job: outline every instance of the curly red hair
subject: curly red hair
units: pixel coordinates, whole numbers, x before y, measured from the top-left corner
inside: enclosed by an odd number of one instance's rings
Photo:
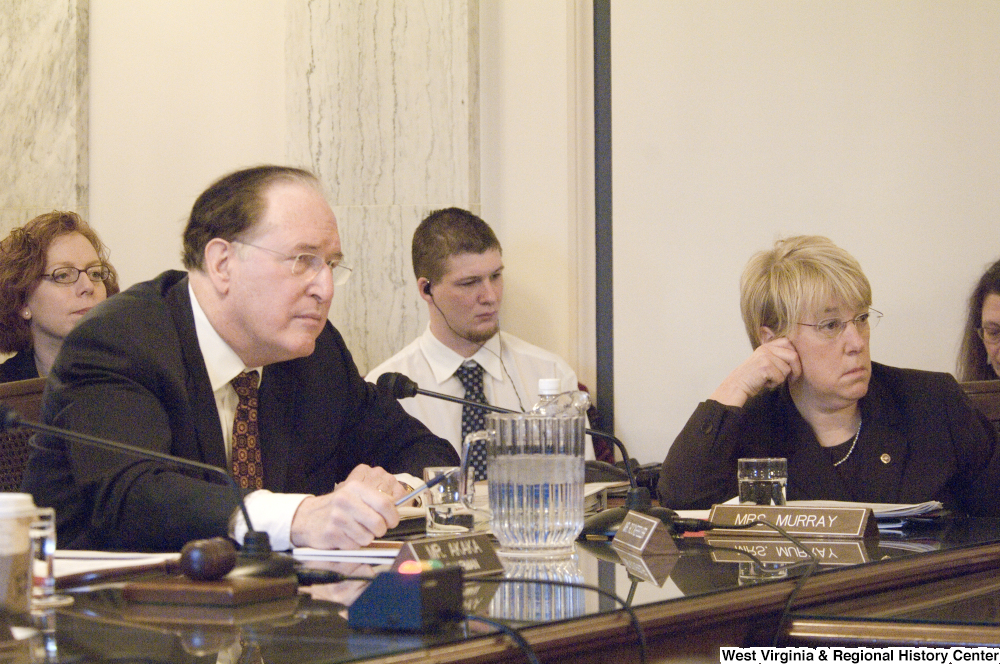
[[[119,292],[118,275],[108,260],[109,252],[90,225],[74,212],[54,211],[34,218],[21,227],[13,229],[9,235],[0,242],[0,351],[11,353],[28,350],[33,347],[29,321],[25,320],[21,314],[29,297],[45,270],[48,250],[54,239],[62,235],[76,232],[84,236],[94,248],[103,264],[109,268],[111,277],[104,283],[108,297]]]

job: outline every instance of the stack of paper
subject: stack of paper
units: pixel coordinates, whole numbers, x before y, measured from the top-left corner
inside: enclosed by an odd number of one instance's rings
[[[398,555],[402,542],[387,542],[379,541],[377,546],[351,550],[323,550],[304,547],[293,548],[292,554],[295,559],[303,561],[323,561],[353,563],[364,563],[374,565],[379,565],[391,562]]]
[[[874,516],[878,519],[902,519],[912,517],[933,515],[943,509],[943,504],[935,500],[916,504],[866,503],[857,502],[825,501],[820,501],[789,501],[788,506],[817,507],[867,507],[872,509]]]

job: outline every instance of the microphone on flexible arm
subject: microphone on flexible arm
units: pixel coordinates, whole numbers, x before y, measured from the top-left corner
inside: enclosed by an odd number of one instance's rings
[[[223,469],[216,466],[130,445],[23,419],[19,413],[8,405],[0,403],[0,432],[22,427],[49,434],[62,439],[111,451],[129,453],[139,457],[161,461],[222,476],[237,498],[238,504],[247,526],[242,547],[238,555],[234,555],[232,545],[227,539],[219,538],[189,542],[182,551],[180,570],[194,580],[215,580],[231,572],[231,576],[251,576],[280,577],[294,573],[294,559],[290,556],[272,551],[268,533],[254,530],[242,494],[231,475]],[[33,441],[32,445],[45,450]]]
[[[638,486],[625,445],[615,436],[598,430],[586,429],[585,433],[593,437],[606,439],[616,445],[623,457],[630,487],[626,494],[624,506],[607,509],[586,518],[581,536],[594,535],[613,537],[626,517],[628,512],[633,510],[660,519],[676,535],[684,532],[706,530],[712,527],[711,522],[694,519],[682,519],[674,511],[664,507],[652,505],[649,488]],[[419,388],[416,382],[399,372],[388,372],[379,376],[376,382],[377,387],[396,399],[410,398],[419,394],[460,404],[473,406],[500,413],[516,413],[516,411]]]

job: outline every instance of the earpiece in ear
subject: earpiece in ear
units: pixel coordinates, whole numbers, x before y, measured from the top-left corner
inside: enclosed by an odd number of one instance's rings
[[[431,295],[431,284],[428,280],[428,282],[425,282],[423,289],[424,293],[428,295]]]

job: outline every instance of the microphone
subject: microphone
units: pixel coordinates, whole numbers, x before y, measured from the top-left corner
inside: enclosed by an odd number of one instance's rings
[[[129,453],[143,458],[161,461],[222,476],[237,498],[238,504],[247,526],[247,531],[239,554],[231,558],[224,548],[210,545],[203,545],[201,540],[190,543],[197,553],[190,559],[195,562],[182,565],[182,569],[191,579],[214,580],[232,571],[235,564],[238,576],[254,576],[277,577],[288,575],[294,571],[294,559],[290,556],[273,552],[267,532],[254,530],[242,493],[229,473],[216,466],[130,445],[23,419],[18,412],[8,405],[0,403],[0,432],[22,427],[49,434],[62,439],[111,451]],[[212,569],[211,573],[206,576],[205,569]]]
[[[416,382],[403,374],[396,372],[387,372],[378,377],[376,384],[379,389],[397,399],[410,398],[420,394],[463,405],[468,405],[500,413],[516,413],[517,411],[500,407],[486,403],[482,403],[419,388]]]
[[[638,486],[630,461],[630,457],[623,443],[613,435],[598,430],[586,429],[585,433],[594,437],[606,439],[615,445],[620,451],[624,460],[630,487],[626,494],[625,506],[610,508],[586,518],[581,536],[594,535],[613,537],[630,511],[635,510],[659,519],[668,526],[673,534],[689,531],[702,530],[712,527],[708,521],[681,519],[675,512],[664,507],[652,506],[650,494],[648,488]],[[419,394],[460,404],[473,406],[500,413],[517,413],[512,410],[468,400],[419,388],[416,382],[399,372],[388,372],[379,376],[376,382],[377,387],[396,399],[409,398]]]

